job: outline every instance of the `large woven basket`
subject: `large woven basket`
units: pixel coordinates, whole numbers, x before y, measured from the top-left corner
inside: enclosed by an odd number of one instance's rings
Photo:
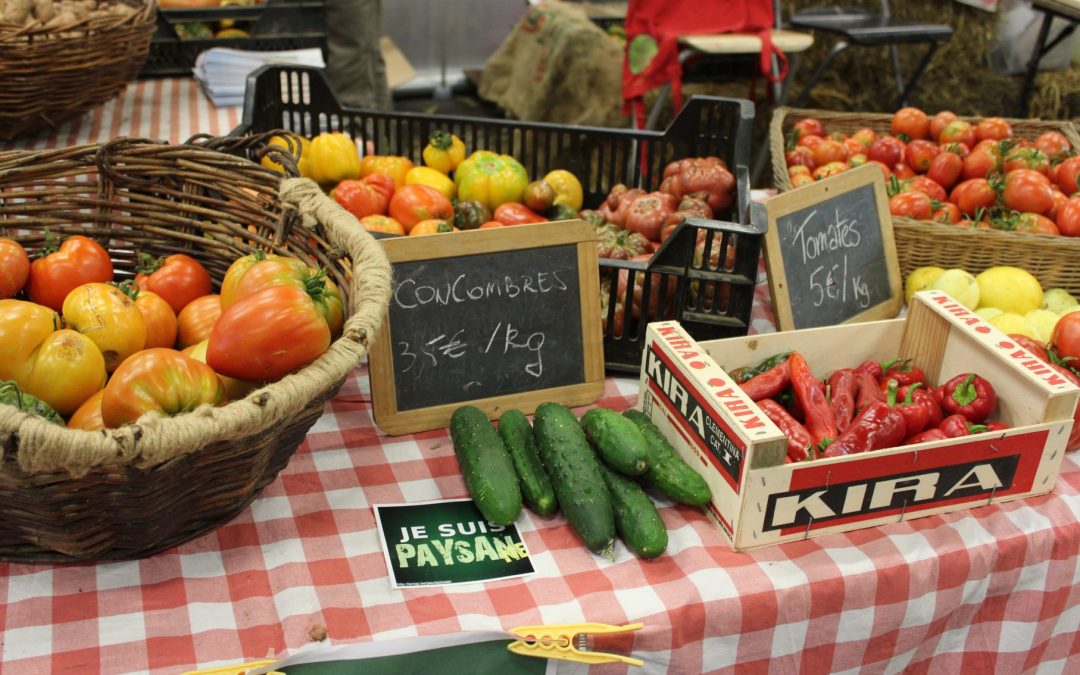
[[[54,235],[84,234],[93,237],[111,251],[117,277],[132,277],[138,251],[158,256],[183,251],[203,262],[218,285],[232,260],[260,248],[326,268],[343,291],[347,316],[343,335],[314,363],[237,401],[169,418],[145,415],[135,424],[97,433],[63,428],[0,404],[0,559],[33,562],[140,558],[181,543],[232,519],[284,468],[329,399],[362,360],[387,308],[390,290],[390,267],[380,245],[350,216],[308,179],[287,178],[235,154],[265,142],[269,135],[238,139],[212,139],[199,145],[164,145],[132,138],[43,152],[0,152],[0,235],[16,239],[32,252],[42,244],[47,229]]]
[[[1075,294],[1080,293],[1080,238],[1010,232],[995,230],[968,230],[935,223],[894,216],[893,226],[901,272],[905,276],[918,267],[934,265],[946,268],[963,268],[974,274],[994,265],[1016,265],[1026,269],[1036,276],[1044,288],[1063,287]],[[808,117],[820,118],[828,132],[835,131],[850,133],[866,126],[882,134],[890,129],[891,115],[864,113],[841,113],[829,111],[780,107],[775,110],[771,122],[769,140],[775,187],[780,191],[792,190],[785,160],[785,141],[795,122]],[[1080,148],[1080,134],[1071,122],[1011,119],[1010,123],[1018,136],[1032,139],[1047,131],[1059,131],[1067,137],[1074,148]],[[978,119],[961,117],[970,121]]]
[[[0,140],[8,140],[27,133],[56,125],[114,97],[137,75],[148,55],[151,39],[156,28],[155,18],[156,4],[151,0],[122,0],[134,8],[134,12],[65,21],[40,22],[25,26],[0,22],[0,134]]]

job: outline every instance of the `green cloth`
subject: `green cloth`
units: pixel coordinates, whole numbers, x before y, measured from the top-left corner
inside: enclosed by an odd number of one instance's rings
[[[547,665],[547,659],[522,656],[506,650],[511,640],[495,640],[407,654],[366,659],[305,664],[290,666],[282,670],[289,675],[398,675],[417,673],[447,675],[477,675],[487,673],[522,675],[543,675]]]

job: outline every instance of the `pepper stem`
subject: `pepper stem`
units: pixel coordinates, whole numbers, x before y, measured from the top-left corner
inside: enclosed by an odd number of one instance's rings
[[[975,401],[978,397],[977,391],[973,383],[976,374],[971,373],[955,388],[951,395],[954,401],[961,406],[965,406],[970,404]]]

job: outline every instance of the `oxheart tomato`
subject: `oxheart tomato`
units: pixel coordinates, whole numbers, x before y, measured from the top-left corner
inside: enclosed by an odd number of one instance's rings
[[[1056,224],[1061,234],[1066,236],[1075,237],[1080,236],[1080,197],[1071,197],[1064,205],[1059,208],[1056,219]]]
[[[989,209],[996,203],[997,193],[985,179],[975,178],[963,182],[955,186],[950,195],[950,201],[956,204],[965,215],[971,216],[981,209]]]
[[[340,291],[334,282],[328,278],[326,272],[309,268],[304,262],[291,258],[279,257],[260,261],[251,266],[237,282],[234,291],[234,296],[228,300],[223,296],[221,300],[221,307],[223,313],[244,298],[268,287],[284,285],[295,287],[305,292],[311,299],[329,327],[332,337],[340,334],[344,320],[344,307]]]
[[[73,235],[64,240],[57,250],[53,250],[54,244],[48,240],[42,251],[44,255],[32,262],[26,288],[28,298],[33,302],[60,312],[68,292],[85,283],[111,281],[114,269],[108,252],[94,240],[81,235]]]
[[[173,309],[174,313],[179,314],[190,301],[211,293],[211,278],[206,269],[195,259],[185,254],[173,254],[163,258],[154,258],[145,254],[140,254],[140,264],[135,280],[140,289],[155,293],[165,299]]]
[[[972,152],[967,156],[963,158],[963,162],[962,177],[966,180],[978,178],[984,178],[990,173],[994,171],[999,171],[1002,167],[1002,160],[998,152],[991,150],[978,150]]]
[[[910,168],[919,173],[926,173],[929,169],[933,160],[940,154],[940,148],[936,143],[923,139],[911,141],[906,147],[904,153],[904,159]]]
[[[76,288],[69,293],[63,304],[63,317],[68,327],[87,336],[98,346],[105,360],[107,370],[112,373],[124,360],[145,347],[146,327],[142,313],[133,300],[117,287],[102,283],[87,283]]]
[[[914,140],[925,139],[929,133],[930,121],[927,115],[922,110],[911,107],[905,107],[897,111],[893,116],[891,122],[891,130],[895,135],[906,137],[906,140]]]
[[[1002,140],[1013,136],[1013,130],[1008,121],[1000,117],[986,117],[979,121],[975,127],[975,133],[976,139],[980,141],[985,139]]]
[[[145,413],[154,412],[168,417],[192,411],[204,404],[219,405],[227,401],[223,386],[217,374],[208,366],[175,350],[163,348],[154,348],[141,351],[123,363],[110,378],[102,395],[101,406],[102,419],[107,427],[114,428],[134,422]]]
[[[1080,190],[1080,156],[1067,158],[1057,166],[1056,172],[1057,182],[1062,191],[1070,197]]]
[[[1045,175],[1049,174],[1050,164],[1048,157],[1042,151],[1037,148],[1031,147],[1016,147],[1009,151],[1005,156],[1003,164],[1003,171],[1010,172],[1019,169],[1025,169],[1034,170]]]
[[[68,420],[67,427],[71,429],[80,429],[88,431],[96,431],[106,428],[102,418],[101,401],[104,394],[104,389],[100,389],[83,402]]]
[[[207,339],[212,329],[222,312],[220,295],[210,294],[197,299],[189,303],[177,317],[177,344],[179,348],[183,349]]]
[[[1078,360],[1069,363],[1074,366],[1080,359],[1080,312],[1071,312],[1059,318],[1052,331],[1049,344],[1061,358],[1070,358]]]
[[[0,299],[10,298],[20,291],[26,283],[30,268],[30,260],[24,248],[15,241],[8,239],[0,239]]]
[[[248,382],[223,375],[218,374],[229,400],[239,400],[256,387],[256,383]],[[206,363],[206,351],[208,344],[208,340],[204,340],[196,344],[182,350],[183,353],[200,362]]]
[[[947,198],[947,194],[945,188],[932,179],[926,176],[918,175],[905,180],[901,191],[908,192],[921,192],[937,202],[944,202]]]
[[[1059,235],[1060,231],[1052,220],[1044,216],[1033,213],[1023,213],[1016,216],[1012,223],[1012,230],[1018,232],[1023,232],[1035,234],[1054,235]]]
[[[889,167],[895,166],[901,159],[903,154],[904,146],[903,142],[894,137],[881,137],[874,141],[866,153],[869,160],[873,160],[881,162]]]
[[[932,214],[931,219],[935,222],[953,225],[959,223],[963,218],[958,206],[950,202],[939,202],[937,207]]]
[[[1027,169],[1018,169],[1007,174],[1005,178],[1005,186],[1001,197],[1006,208],[1020,212],[1028,212],[1043,215],[1049,212],[1055,205],[1055,199],[1047,178],[1038,172]]]
[[[958,181],[963,169],[963,160],[958,155],[951,152],[940,152],[931,162],[927,171],[927,176],[946,189],[951,188]]]
[[[56,330],[61,321],[55,311],[34,303],[4,298],[0,303],[0,380],[14,380],[22,390],[46,402],[61,415],[70,415],[86,399],[104,385],[106,377],[105,361],[99,349],[89,338],[73,330],[65,329]]]
[[[921,192],[906,192],[895,195],[889,199],[889,210],[892,215],[911,218],[919,220],[929,220],[933,212],[933,202],[930,197]]]
[[[1034,142],[1034,146],[1040,150],[1053,162],[1059,161],[1067,157],[1072,149],[1069,140],[1062,133],[1055,131],[1049,131],[1040,135]]]
[[[223,312],[211,332],[206,354],[207,362],[216,372],[238,379],[255,382],[273,381],[312,362],[328,349],[331,338],[329,327],[307,292],[294,286],[282,285],[267,287],[243,298]]]
[[[389,203],[389,216],[398,221],[408,231],[416,224],[422,221],[434,219],[453,221],[454,215],[453,207],[450,201],[437,190],[427,185],[414,184],[404,186],[395,192]]]

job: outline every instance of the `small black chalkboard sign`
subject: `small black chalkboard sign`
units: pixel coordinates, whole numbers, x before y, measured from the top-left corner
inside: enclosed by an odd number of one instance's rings
[[[874,164],[853,170],[766,200],[764,207],[752,210],[753,218],[768,218],[765,253],[778,330],[800,329],[895,317],[902,306],[901,280],[882,173]]]
[[[584,222],[570,221],[552,225],[522,226],[411,238],[383,239],[383,244],[394,265],[394,284],[385,328],[373,346],[371,364],[372,389],[376,421],[386,433],[396,434],[446,426],[454,409],[465,403],[476,405],[495,417],[508,406],[528,412],[546,399],[573,403],[594,401],[603,386],[603,366],[594,234]]]

